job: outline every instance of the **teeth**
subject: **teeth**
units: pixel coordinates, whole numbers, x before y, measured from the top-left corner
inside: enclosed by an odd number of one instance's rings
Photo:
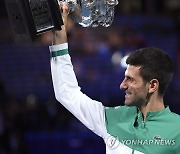
[[[130,92],[126,92],[126,95],[125,96],[127,97],[131,95],[131,93]]]

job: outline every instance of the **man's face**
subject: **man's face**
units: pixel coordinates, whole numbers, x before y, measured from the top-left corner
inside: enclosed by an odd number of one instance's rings
[[[125,77],[121,84],[120,85],[120,89],[124,90],[125,92],[125,105],[130,106],[136,106],[138,107],[142,105],[147,103],[148,101],[148,90],[149,82],[145,83],[140,75],[140,68],[142,67],[138,66],[128,65],[128,66],[125,72]]]

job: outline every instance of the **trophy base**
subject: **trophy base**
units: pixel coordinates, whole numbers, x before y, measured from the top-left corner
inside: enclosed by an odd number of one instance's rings
[[[5,0],[5,3],[12,31],[14,35],[15,39],[15,41],[19,42],[26,41],[32,41],[35,39],[36,35],[38,35],[44,32],[55,29],[61,30],[61,25],[63,25],[63,23],[59,7],[57,0]]]

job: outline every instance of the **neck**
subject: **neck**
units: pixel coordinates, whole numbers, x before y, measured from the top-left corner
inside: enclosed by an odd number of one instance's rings
[[[162,110],[165,108],[163,100],[163,98],[157,98],[155,99],[149,99],[151,100],[147,103],[140,106],[139,109],[141,111],[143,115],[145,121],[148,112],[153,112],[157,111]]]

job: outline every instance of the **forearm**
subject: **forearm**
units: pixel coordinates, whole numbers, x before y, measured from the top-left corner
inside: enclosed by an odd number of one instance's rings
[[[64,24],[61,26],[61,30],[54,30],[53,33],[52,45],[56,45],[60,44],[67,43],[67,21],[68,11],[68,7],[66,3],[64,3],[60,6],[62,19]]]

